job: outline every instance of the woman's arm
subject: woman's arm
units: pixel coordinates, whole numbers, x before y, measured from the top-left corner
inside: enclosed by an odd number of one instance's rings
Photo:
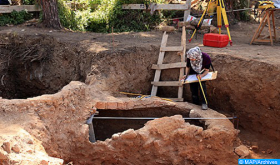
[[[185,72],[185,74],[182,79],[186,79],[189,73],[190,69],[189,67],[186,67]]]
[[[190,71],[190,68],[188,67],[186,67],[185,71],[187,77]]]
[[[204,69],[204,72],[201,74],[196,75],[199,76],[200,80],[202,78],[209,73],[209,69]]]

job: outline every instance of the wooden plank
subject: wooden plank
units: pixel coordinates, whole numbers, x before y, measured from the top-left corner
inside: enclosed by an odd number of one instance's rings
[[[160,51],[183,51],[183,46],[174,46],[170,47],[162,47],[161,46]]]
[[[146,9],[146,5],[144,4],[123,4],[122,7],[122,9]]]
[[[155,8],[157,10],[190,10],[190,5],[188,4],[157,4]],[[141,10],[145,9],[149,10],[151,9],[150,6],[146,6],[145,4],[123,4],[122,7],[122,9],[143,9]]]
[[[269,40],[259,39],[255,39],[254,42],[272,42]]]
[[[276,42],[277,40],[277,36],[276,32],[275,23],[274,11],[272,11],[272,21],[274,33],[274,38]]]
[[[182,82],[180,81],[161,81],[157,82],[152,82],[150,83],[156,86],[182,86]]]
[[[27,10],[29,12],[41,11],[40,7],[36,5],[24,5],[16,6],[4,5],[0,5],[0,13],[11,13],[13,10],[18,11]]]
[[[181,55],[181,62],[185,62],[186,45],[186,29],[184,25],[182,28],[181,44],[182,47],[183,45],[183,53]],[[183,96],[183,86],[180,86],[178,89],[178,98],[182,98]],[[185,71],[185,68],[181,68],[180,71],[179,78],[179,82],[180,80],[183,76]]]
[[[162,69],[160,70],[165,69],[179,68],[183,68],[186,67],[186,62],[179,62],[175,63],[163,64],[156,64],[158,65],[154,64],[152,65],[152,69]]]
[[[267,11],[265,11],[265,15],[264,15],[262,27],[260,28],[259,33],[258,32],[256,39],[257,37],[258,39],[261,34],[263,30],[267,23],[267,17],[268,15],[269,16],[269,12]],[[268,17],[268,18],[269,18],[269,17]]]
[[[269,30],[270,38],[271,45],[273,46],[273,41],[271,31],[270,19],[270,15],[272,14],[268,14],[267,17],[267,21]],[[271,12],[271,11],[270,10],[270,12]]]
[[[190,14],[190,10],[185,10],[184,13],[184,20],[182,21],[186,22],[188,17]]]
[[[162,40],[161,47],[166,47],[167,43],[168,35],[167,36],[166,32],[164,32]],[[157,69],[159,70],[156,70],[154,80],[154,82],[158,82],[160,78],[161,70]],[[156,64],[162,64],[163,62],[163,60],[165,52],[160,52],[159,54],[158,63]],[[156,96],[158,87],[154,85],[153,85],[151,93],[151,96]]]
[[[261,20],[259,25],[256,31],[255,32],[250,44],[253,44],[251,43],[255,42],[255,40],[259,37],[261,32],[259,32],[259,31],[262,26],[262,24],[266,24],[263,22],[265,21],[267,12],[265,10],[265,14],[263,15],[265,15],[262,20]]]
[[[189,4],[158,4],[157,6],[157,10],[189,10],[190,8]]]

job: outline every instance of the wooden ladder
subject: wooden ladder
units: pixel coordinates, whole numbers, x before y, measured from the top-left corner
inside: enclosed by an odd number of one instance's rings
[[[179,80],[183,77],[184,73],[184,69],[186,66],[185,58],[186,46],[186,33],[185,26],[183,26],[182,29],[181,46],[178,46],[166,47],[167,43],[168,36],[166,33],[166,31],[164,32],[161,44],[159,56],[157,64],[152,64],[152,69],[156,69],[154,80],[154,81],[150,83],[153,85],[151,93],[151,96],[156,96],[158,88],[158,86],[178,86],[178,98],[168,98],[174,101],[183,101],[183,85],[181,81]],[[174,68],[180,68],[180,74],[178,80],[179,81],[158,81],[160,80],[161,70],[166,69],[172,69]],[[166,51],[179,51],[181,56],[181,62],[174,63],[164,64],[163,63],[164,56]]]

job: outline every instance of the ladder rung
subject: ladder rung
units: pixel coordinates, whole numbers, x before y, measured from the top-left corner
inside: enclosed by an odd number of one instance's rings
[[[182,86],[182,82],[180,81],[162,81],[158,82],[152,82],[150,83],[156,86]]]
[[[175,102],[183,102],[184,99],[182,98],[167,98],[165,99],[169,99]]]
[[[182,68],[186,67],[186,62],[180,62],[176,63],[164,64],[154,64],[152,65],[152,69],[167,69],[178,68]]]
[[[269,40],[259,39],[255,39],[254,42],[272,42]]]
[[[174,46],[170,47],[162,47],[161,46],[160,51],[183,51],[183,46]]]

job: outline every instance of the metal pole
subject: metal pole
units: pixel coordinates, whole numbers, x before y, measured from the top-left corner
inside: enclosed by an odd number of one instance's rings
[[[89,141],[92,142],[96,142],[95,133],[94,134],[94,129],[92,121],[93,120],[94,114],[92,114],[88,120],[87,119],[86,124],[90,125],[89,126]]]
[[[126,120],[132,120],[130,119],[137,120],[151,120],[159,118],[157,117],[94,117],[94,119],[111,119]],[[228,119],[228,120],[236,118],[237,117],[229,117],[225,118],[182,118],[185,120],[224,120]]]

